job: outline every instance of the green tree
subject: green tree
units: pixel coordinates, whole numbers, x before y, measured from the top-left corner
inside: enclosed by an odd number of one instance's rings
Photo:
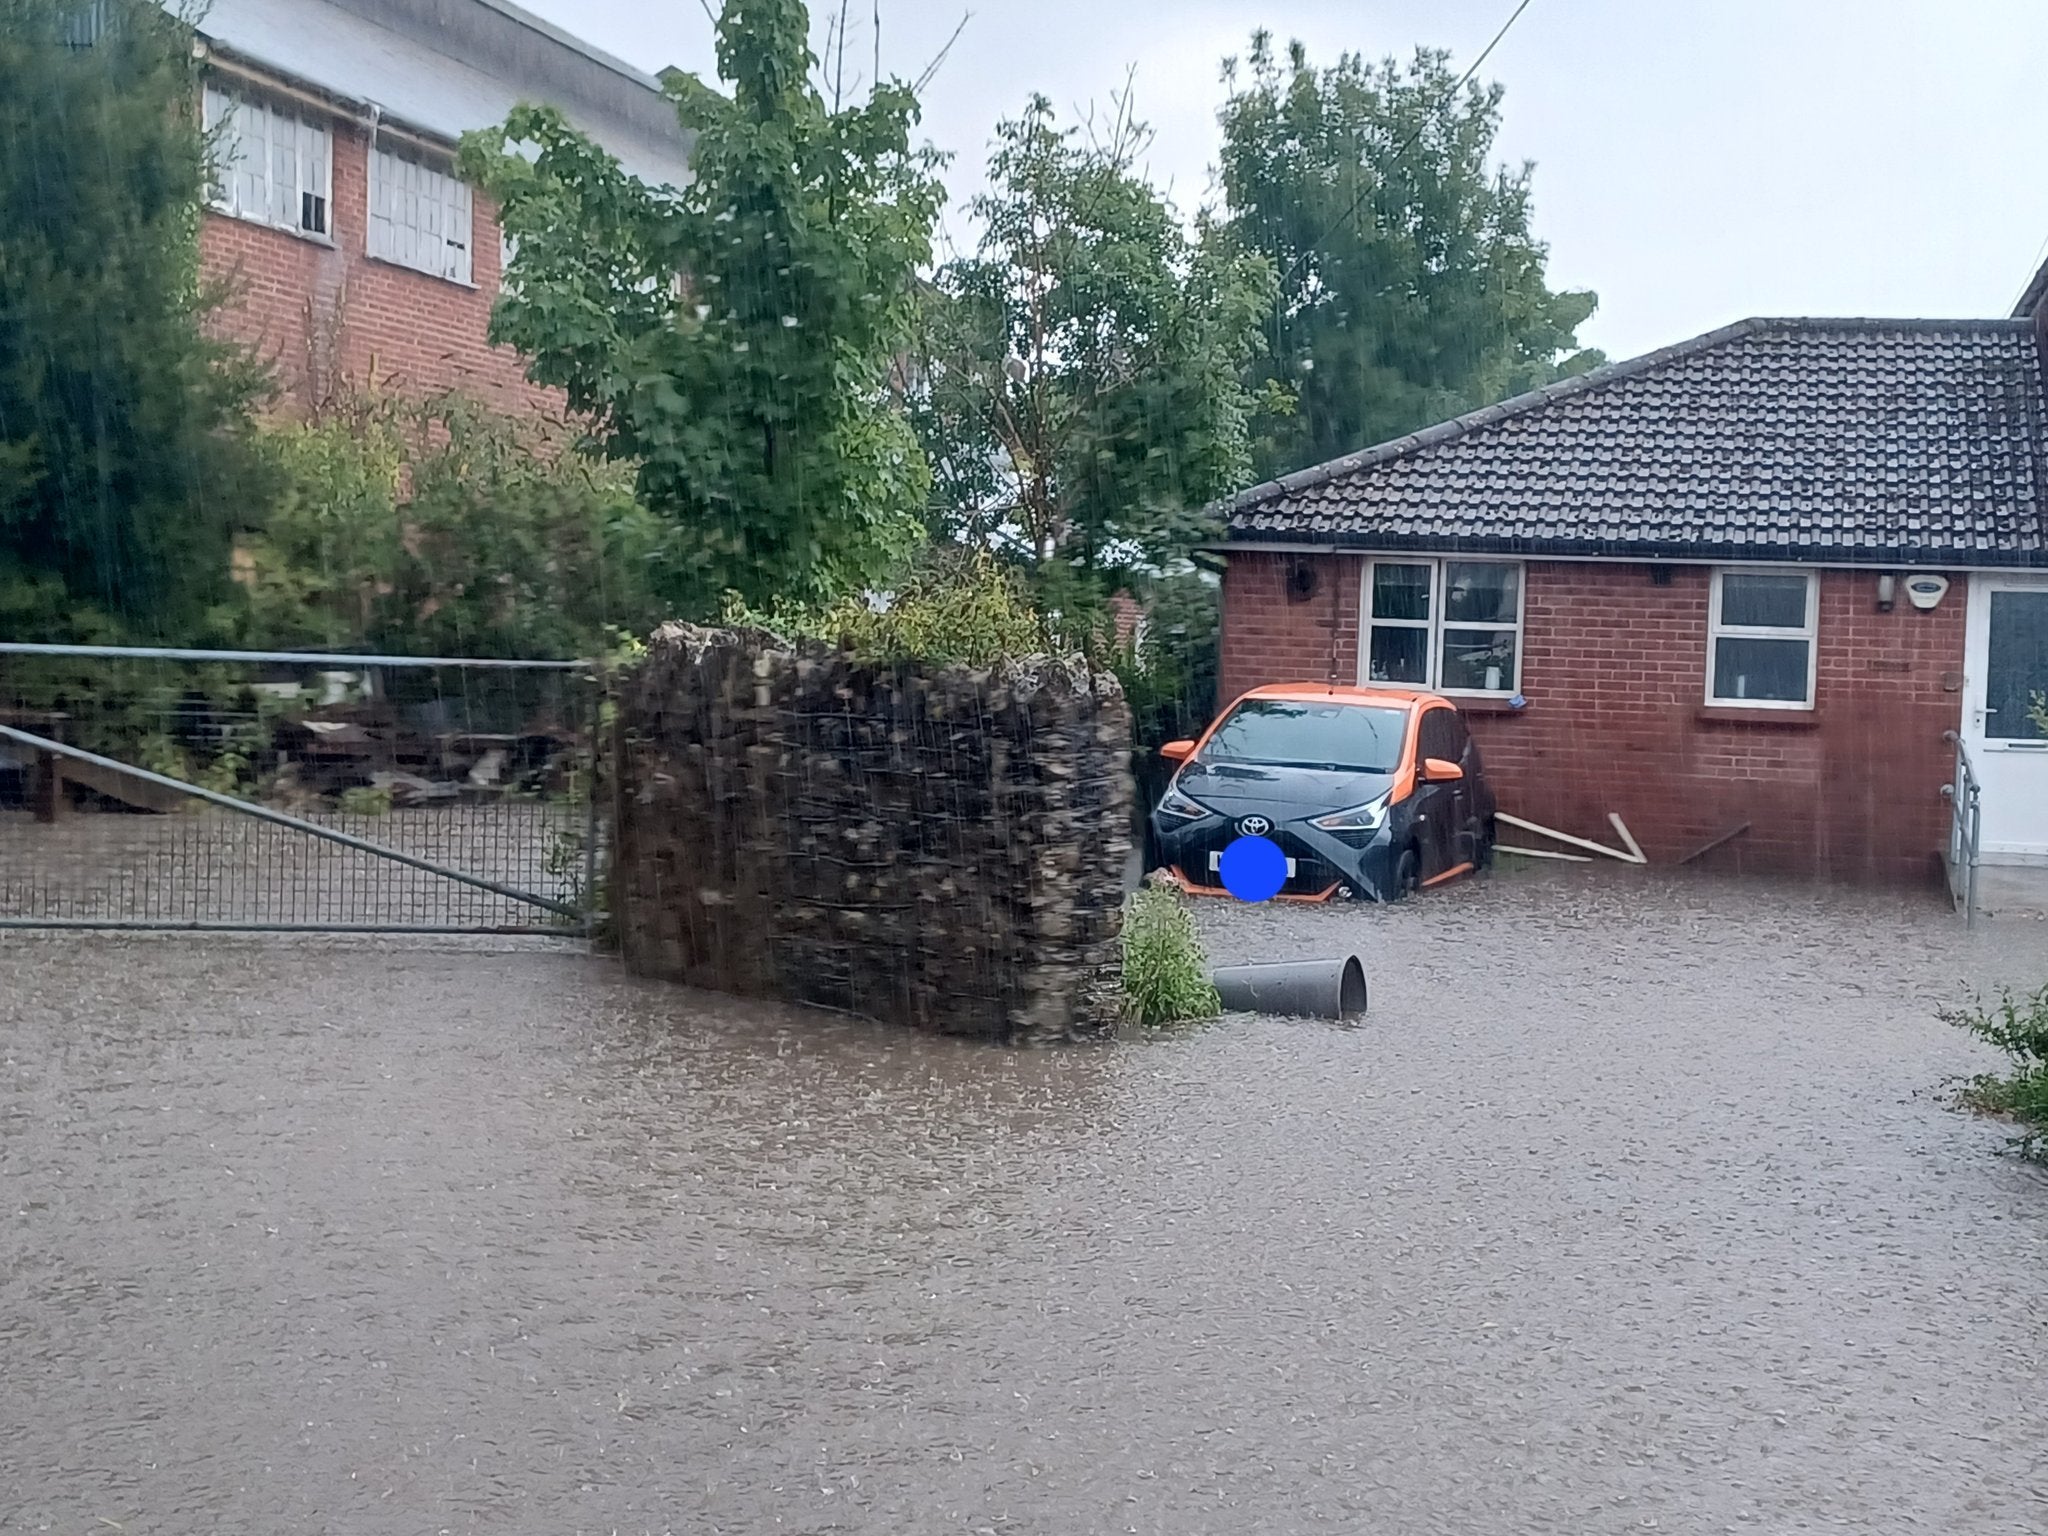
[[[52,639],[129,636],[192,640],[214,632],[228,587],[230,541],[237,521],[259,511],[267,493],[250,442],[248,407],[261,381],[244,356],[206,338],[204,319],[220,298],[198,276],[198,205],[207,161],[188,31],[149,0],[107,0],[101,7],[50,0],[0,0],[0,630]]]
[[[603,651],[611,628],[645,634],[665,616],[647,583],[649,560],[661,547],[662,526],[632,495],[630,472],[575,452],[548,452],[516,423],[454,395],[417,404],[360,396],[312,422],[282,425],[265,437],[286,482],[277,510],[237,548],[236,571],[247,599],[242,639],[264,647],[391,650],[399,653],[527,657],[593,656]]]
[[[665,77],[684,125],[697,134],[687,188],[647,188],[549,108],[521,107],[501,130],[470,136],[463,169],[497,199],[517,252],[492,334],[529,355],[531,377],[563,389],[605,456],[635,466],[640,497],[671,529],[657,573],[661,592],[680,613],[709,613],[728,589],[750,604],[824,599],[877,578],[917,542],[929,478],[915,439],[885,393],[889,366],[908,336],[915,274],[930,258],[930,234],[941,199],[935,152],[911,143],[918,108],[907,87],[881,84],[864,104],[833,111],[809,82],[808,17],[800,0],[727,0],[718,19],[718,69],[731,98],[685,73]]]
[[[998,125],[987,192],[972,205],[983,232],[975,252],[941,268],[927,291],[919,342],[900,381],[934,471],[933,533],[1003,552],[1029,570],[1045,608],[1073,626],[1119,586],[1180,565],[1190,544],[1208,530],[1201,508],[1246,482],[1251,466],[1249,426],[1257,401],[1243,383],[1274,296],[1270,267],[1202,223],[1192,235],[1135,166],[1150,137],[1123,103],[1101,134],[1059,127],[1049,102],[1036,96],[1020,118]]]
[[[1390,58],[1370,67],[1356,54],[1318,70],[1297,42],[1282,63],[1264,31],[1254,36],[1246,79],[1228,62],[1220,174],[1228,228],[1246,248],[1266,254],[1279,276],[1278,303],[1266,317],[1270,353],[1255,378],[1295,397],[1296,409],[1261,418],[1260,472],[1269,475],[1323,461],[1596,364],[1600,354],[1576,349],[1575,330],[1595,311],[1596,295],[1546,286],[1547,248],[1531,234],[1531,165],[1506,170],[1491,163],[1503,91],[1474,82],[1461,91],[1445,52],[1423,49],[1403,68]]]

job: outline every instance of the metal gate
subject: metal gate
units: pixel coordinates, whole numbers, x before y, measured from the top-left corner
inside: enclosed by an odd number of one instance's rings
[[[0,644],[0,928],[283,932],[592,935],[600,920],[603,853],[597,789],[604,694],[601,669],[588,662]]]

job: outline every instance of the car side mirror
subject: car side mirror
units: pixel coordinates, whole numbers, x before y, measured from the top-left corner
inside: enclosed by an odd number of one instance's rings
[[[1425,782],[1437,783],[1462,781],[1465,777],[1464,771],[1458,763],[1438,758],[1429,758],[1424,761],[1422,777]]]
[[[1192,740],[1176,740],[1165,743],[1158,749],[1161,756],[1169,761],[1182,762],[1192,756],[1197,743]]]

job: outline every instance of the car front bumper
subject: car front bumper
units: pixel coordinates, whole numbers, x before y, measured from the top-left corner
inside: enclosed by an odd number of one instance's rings
[[[1374,832],[1339,835],[1314,827],[1309,818],[1279,823],[1269,835],[1295,865],[1277,900],[1321,902],[1348,897],[1385,902],[1394,898],[1397,863],[1391,831],[1385,824]],[[1239,837],[1237,818],[1214,814],[1195,820],[1165,817],[1155,811],[1151,821],[1162,864],[1191,895],[1227,895],[1213,859]]]

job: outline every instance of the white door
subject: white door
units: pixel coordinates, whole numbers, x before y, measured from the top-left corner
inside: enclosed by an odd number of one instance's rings
[[[1981,851],[1986,863],[2048,863],[2048,734],[2032,716],[2037,701],[2048,701],[2048,575],[1978,575],[1971,578],[1968,608],[1962,737],[1982,787]]]

